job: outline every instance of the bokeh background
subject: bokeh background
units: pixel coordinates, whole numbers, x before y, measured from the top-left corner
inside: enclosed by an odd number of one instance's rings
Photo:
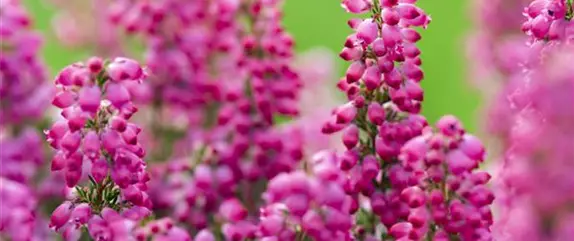
[[[432,123],[445,114],[453,114],[461,119],[469,131],[474,132],[480,130],[479,121],[481,99],[477,92],[470,87],[466,71],[466,36],[472,28],[472,24],[468,1],[460,0],[446,1],[420,0],[418,4],[433,17],[433,21],[427,30],[422,31],[423,41],[418,43],[422,51],[423,66],[425,73],[423,84],[425,91],[425,101],[423,107],[423,112]],[[326,48],[337,54],[341,49],[345,38],[351,31],[345,23],[352,16],[346,13],[339,5],[340,0],[286,0],[285,11],[285,26],[294,36],[297,42],[297,50],[301,52],[320,47]],[[52,31],[51,20],[56,9],[44,0],[24,0],[36,20],[35,26],[44,33],[46,39],[44,51],[44,58],[52,73],[70,63],[84,58],[90,54],[89,49],[81,50],[76,49],[71,50],[59,45]],[[342,60],[337,60],[337,67],[338,75],[342,75],[347,67]],[[81,0],[67,0],[71,1],[83,1]]]

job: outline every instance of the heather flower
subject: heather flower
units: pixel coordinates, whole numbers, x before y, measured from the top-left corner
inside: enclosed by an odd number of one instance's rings
[[[572,204],[572,196],[567,194],[572,193],[570,182],[571,160],[574,154],[568,143],[572,143],[572,127],[573,109],[565,103],[571,103],[574,79],[571,72],[567,71],[567,67],[572,63],[574,54],[571,44],[563,46],[547,46],[547,51],[541,53],[543,61],[537,66],[528,70],[528,73],[520,83],[521,96],[515,98],[530,100],[524,103],[516,103],[516,107],[521,109],[515,111],[509,137],[504,155],[504,165],[499,170],[499,177],[497,183],[497,190],[501,200],[498,204],[500,209],[500,217],[495,224],[495,237],[504,240],[517,240],[523,238],[527,235],[530,240],[560,240],[572,233],[567,227],[572,226],[571,212],[566,208]],[[530,230],[525,234],[520,230]],[[537,175],[540,173],[547,173],[547,175]]]
[[[360,13],[370,10],[372,18],[350,20],[348,25],[356,31],[346,39],[344,48],[340,55],[343,59],[351,62],[345,76],[337,85],[347,96],[349,101],[333,110],[332,118],[323,125],[322,132],[328,134],[342,132],[342,142],[348,149],[332,162],[344,173],[342,186],[348,198],[352,200],[349,211],[357,220],[352,233],[355,239],[372,239],[372,235],[392,237],[398,240],[441,240],[453,235],[466,240],[491,240],[490,229],[492,218],[489,206],[495,197],[485,185],[490,178],[488,174],[475,171],[484,158],[484,149],[480,141],[466,133],[457,119],[451,116],[444,116],[437,124],[438,131],[435,135],[423,116],[418,115],[424,96],[420,83],[424,76],[419,57],[420,51],[415,45],[421,38],[413,27],[426,27],[431,19],[412,1],[371,1],[360,6],[360,1],[347,1],[342,4],[349,12]],[[305,221],[317,225],[316,218],[311,215]]]
[[[55,82],[59,90],[51,104],[61,109],[63,119],[58,121],[45,133],[49,144],[57,151],[51,165],[52,171],[63,172],[67,186],[76,190],[74,200],[66,202],[56,209],[52,215],[51,227],[68,237],[76,237],[82,225],[88,225],[89,232],[95,232],[89,225],[94,216],[106,210],[122,210],[131,206],[151,208],[151,203],[146,192],[146,183],[149,179],[143,159],[146,151],[139,145],[137,136],[141,128],[127,120],[138,110],[131,101],[131,96],[128,90],[123,86],[123,82],[141,82],[146,76],[142,68],[134,60],[118,57],[101,67],[97,66],[104,61],[91,57],[87,65],[81,62],[68,66],[57,75]],[[89,179],[89,184],[83,186],[84,181]],[[99,234],[91,233],[92,237],[97,238]]]
[[[39,51],[42,44],[42,40],[38,33],[34,32],[31,28],[32,22],[25,8],[21,5],[19,1],[2,1],[0,4],[0,22],[2,22],[1,33],[2,43],[0,47],[1,52],[0,61],[0,94],[1,110],[0,124],[17,124],[40,119],[47,105],[48,100],[52,93],[52,89],[44,83],[47,78],[44,64],[38,57]]]
[[[344,178],[341,173],[333,172],[340,177],[323,175],[326,169],[336,170],[335,162],[331,161],[332,153],[328,152],[320,152],[314,156],[309,168],[314,175],[309,175],[301,171],[280,174],[271,180],[264,195],[267,205],[261,209],[260,220],[260,229],[263,237],[274,237],[278,240],[292,240],[303,235],[316,240],[350,240],[350,232],[353,222],[350,210],[352,203],[352,198],[346,195],[342,185]]]

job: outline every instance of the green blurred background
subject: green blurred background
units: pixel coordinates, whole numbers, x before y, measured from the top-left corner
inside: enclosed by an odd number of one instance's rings
[[[443,1],[419,0],[419,4],[433,19],[428,29],[423,31],[423,39],[420,43],[422,51],[423,63],[426,79],[422,82],[426,92],[423,112],[432,123],[445,114],[454,114],[462,120],[469,131],[477,131],[478,108],[480,100],[478,94],[467,85],[465,49],[465,36],[472,27],[467,8],[468,1]],[[340,51],[345,38],[351,31],[346,24],[346,20],[352,17],[341,8],[339,0],[287,0],[285,8],[285,27],[295,36],[298,51],[304,51],[319,46],[325,47],[336,53]],[[43,31],[47,38],[44,51],[44,57],[52,72],[72,62],[80,60],[88,55],[88,51],[69,50],[58,44],[51,32],[51,18],[55,9],[48,4],[46,0],[23,0],[29,7],[36,20],[36,27]],[[338,61],[338,68],[339,74],[343,74],[347,66],[343,61]],[[67,0],[71,1],[85,1],[83,0]]]

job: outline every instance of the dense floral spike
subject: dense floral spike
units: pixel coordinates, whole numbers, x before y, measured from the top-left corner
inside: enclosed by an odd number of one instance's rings
[[[52,216],[51,226],[65,236],[77,232],[82,225],[88,224],[88,230],[93,231],[88,221],[99,215],[104,215],[104,210],[109,209],[122,210],[131,206],[151,208],[151,201],[146,193],[148,177],[145,163],[142,159],[145,155],[145,150],[138,144],[138,133],[142,130],[137,125],[127,121],[138,110],[131,101],[131,94],[124,84],[131,82],[142,82],[146,77],[146,73],[136,61],[125,58],[116,58],[108,63],[94,56],[84,63],[80,62],[66,67],[57,75],[55,83],[59,90],[51,104],[61,109],[62,120],[57,121],[46,133],[48,142],[57,152],[52,161],[51,170],[64,172],[67,187],[76,187],[75,199],[65,203],[55,210]],[[88,178],[90,184],[76,186]],[[74,218],[75,213],[82,216]]]
[[[270,181],[264,196],[267,204],[260,210],[260,231],[264,241],[268,238],[274,238],[281,241],[310,239],[319,241],[328,240],[351,240],[350,231],[353,225],[353,221],[350,211],[353,206],[353,199],[345,193],[343,186],[345,178],[343,173],[337,170],[336,161],[338,157],[331,152],[326,151],[317,153],[309,164],[311,175],[300,170],[289,173],[284,173],[277,176]]]
[[[484,158],[484,149],[477,139],[465,133],[460,123],[453,116],[445,116],[437,124],[438,133],[434,134],[423,116],[418,115],[423,97],[423,91],[419,84],[424,75],[421,69],[420,51],[415,45],[421,36],[411,27],[426,26],[431,20],[413,1],[386,1],[343,1],[343,5],[349,12],[358,13],[370,12],[370,18],[349,20],[349,25],[356,31],[347,38],[340,57],[351,62],[345,77],[338,84],[339,89],[347,94],[349,102],[335,109],[331,120],[324,124],[322,131],[327,134],[343,131],[342,140],[347,149],[336,162],[341,171],[346,172],[344,190],[356,203],[365,202],[369,205],[358,205],[348,211],[356,216],[356,225],[353,234],[356,239],[378,240],[372,236],[383,231],[385,237],[392,237],[397,240],[448,240],[450,235],[467,240],[491,240],[490,227],[492,220],[489,206],[495,197],[485,185],[490,178],[488,174],[475,171]]]
[[[280,1],[191,1],[171,0],[151,4],[145,1],[116,1],[111,7],[111,19],[126,29],[128,33],[143,35],[147,41],[146,62],[153,75],[150,80],[154,90],[154,112],[160,113],[152,123],[155,137],[159,139],[170,134],[164,131],[174,127],[176,131],[185,132],[185,138],[175,146],[176,152],[171,158],[163,153],[151,156],[154,160],[165,161],[172,158],[169,164],[155,166],[152,175],[153,181],[150,194],[157,209],[169,208],[178,221],[189,224],[192,230],[198,231],[205,228],[215,235],[244,236],[243,232],[257,227],[252,221],[256,215],[263,184],[280,173],[294,170],[304,156],[303,141],[304,134],[297,126],[275,127],[276,118],[280,116],[294,117],[299,114],[297,103],[301,86],[299,75],[292,66],[293,40],[281,25]],[[248,211],[247,220],[230,219],[225,215],[218,215],[229,200],[240,200]],[[185,125],[175,126],[165,117],[178,118],[184,116]],[[181,161],[192,156],[194,164]],[[216,220],[209,220],[210,216],[218,216]]]
[[[38,201],[30,188],[25,185],[0,176],[0,197],[3,202],[0,202],[0,208],[3,212],[0,212],[0,237],[7,237],[15,241],[40,240],[49,240],[50,237],[43,231],[47,229],[46,223],[42,223],[42,220],[36,217],[38,214]]]
[[[501,217],[495,222],[496,239],[513,241],[526,238],[530,240],[543,241],[568,239],[574,234],[572,228],[574,224],[570,207],[574,201],[572,186],[566,183],[572,183],[571,173],[574,154],[571,147],[573,129],[574,109],[569,103],[574,103],[574,76],[570,70],[574,59],[574,47],[570,41],[574,35],[570,34],[567,38],[548,42],[544,40],[535,40],[530,50],[531,55],[536,56],[536,62],[529,64],[520,79],[516,79],[513,87],[516,91],[510,100],[513,108],[512,125],[509,136],[505,141],[504,162],[500,166],[497,184]],[[539,176],[541,172],[549,175]]]
[[[31,120],[34,121],[41,118],[52,93],[52,89],[45,82],[47,78],[45,66],[38,56],[42,41],[38,33],[31,30],[32,21],[29,16],[25,8],[17,1],[0,1],[0,22],[2,22],[0,34],[2,41],[0,48],[1,53],[0,58],[0,97],[1,107],[0,124],[21,124]]]

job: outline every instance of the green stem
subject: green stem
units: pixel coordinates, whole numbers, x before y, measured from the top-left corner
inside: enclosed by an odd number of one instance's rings
[[[573,0],[567,0],[567,7],[566,20],[571,21],[574,16],[574,11]]]

